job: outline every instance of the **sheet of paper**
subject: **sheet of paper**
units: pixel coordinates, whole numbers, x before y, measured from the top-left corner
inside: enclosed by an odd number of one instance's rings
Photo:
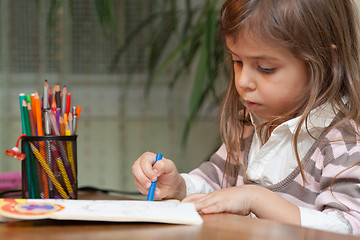
[[[79,220],[98,221],[133,222],[154,222],[180,224],[201,224],[203,221],[192,203],[182,203],[178,201],[140,201],[110,200],[73,200],[51,199],[0,199],[0,220],[5,221],[22,220],[47,219]]]

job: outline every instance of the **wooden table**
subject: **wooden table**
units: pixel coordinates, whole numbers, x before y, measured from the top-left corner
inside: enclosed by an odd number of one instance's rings
[[[203,215],[204,224],[195,226],[166,224],[148,223],[124,223],[85,221],[33,220],[35,221],[24,221],[13,223],[0,223],[0,239],[8,240],[17,239],[35,240],[44,239],[75,240],[108,239],[137,239],[141,240],[152,239],[160,240],[165,239],[177,239],[181,240],[194,239],[202,239],[206,240],[219,239],[224,240],[228,239],[275,240],[301,240],[307,239],[322,240],[340,239],[343,240],[359,240],[359,237],[338,234],[305,228],[264,220],[258,219],[254,219],[231,214]],[[122,197],[96,193],[86,193],[79,193],[79,199],[129,199]]]

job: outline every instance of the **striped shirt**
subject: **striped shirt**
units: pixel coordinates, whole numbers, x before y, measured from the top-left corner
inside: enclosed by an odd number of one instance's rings
[[[260,185],[269,189],[276,193],[285,199],[298,206],[302,210],[301,214],[308,219],[316,219],[318,214],[324,224],[334,222],[332,219],[336,219],[346,227],[339,230],[333,227],[323,230],[329,230],[360,235],[360,166],[357,165],[337,176],[338,173],[350,166],[360,161],[360,139],[352,132],[345,128],[338,127],[331,130],[327,133],[320,134],[321,141],[314,141],[302,158],[302,164],[307,182],[304,186],[299,168],[297,167],[280,181],[273,184],[265,184],[261,182],[253,181],[248,181],[247,183]],[[223,171],[225,165],[226,151],[223,145],[211,158],[209,162],[205,162],[198,168],[192,171],[188,176],[184,174],[183,175],[187,185],[187,192],[208,192],[225,187],[224,175]],[[241,158],[243,161],[246,169],[248,169],[248,157],[254,134],[254,127],[248,129],[248,134]],[[240,169],[239,175],[229,179],[232,186],[244,185],[244,170]],[[331,182],[336,175],[336,179],[332,185],[333,196],[330,189]],[[194,180],[199,182],[203,181],[205,184],[194,184]],[[311,226],[311,223],[304,224],[302,221],[303,226]]]

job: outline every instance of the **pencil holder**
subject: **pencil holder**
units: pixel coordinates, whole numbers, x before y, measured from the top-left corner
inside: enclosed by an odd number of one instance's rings
[[[22,151],[26,156],[22,163],[22,194],[23,198],[40,199],[77,199],[78,186],[77,183],[77,148],[76,143],[77,135],[71,136],[46,136],[42,137],[32,136],[26,136],[21,139],[21,147]]]

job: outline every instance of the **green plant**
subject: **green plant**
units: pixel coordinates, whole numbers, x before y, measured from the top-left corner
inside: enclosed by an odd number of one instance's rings
[[[113,72],[116,68],[120,58],[129,48],[130,44],[139,37],[147,39],[142,51],[146,52],[148,67],[147,65],[148,74],[146,86],[144,90],[146,95],[148,95],[154,83],[165,71],[173,76],[168,80],[169,88],[175,88],[178,80],[185,74],[189,72],[191,68],[195,68],[195,77],[190,95],[187,120],[183,133],[182,141],[185,145],[191,127],[205,101],[210,97],[219,105],[223,92],[223,88],[218,88],[217,83],[227,73],[226,67],[221,67],[225,57],[225,48],[222,41],[218,41],[217,34],[220,7],[223,1],[211,0],[196,1],[197,5],[192,5],[194,1],[188,0],[184,0],[184,6],[180,9],[176,0],[152,0],[153,10],[127,35],[115,54],[109,70]],[[99,21],[102,27],[105,36],[112,34],[117,36],[117,32],[116,17],[112,9],[113,0],[94,0]],[[60,0],[52,0],[51,6],[48,17],[48,31],[50,34],[56,19],[55,10],[64,2]],[[73,0],[68,0],[70,7]],[[151,28],[151,34],[148,33]]]
[[[168,1],[165,0],[161,1],[162,8],[152,14],[142,22],[127,37],[125,42],[119,49],[113,60],[112,69],[113,69],[121,55],[126,51],[128,44],[143,33],[151,24],[156,24],[156,31],[150,35],[149,44],[145,47],[149,47],[148,62],[148,68],[149,72],[145,92],[148,94],[153,84],[166,70],[171,69],[172,75],[169,81],[169,87],[174,88],[177,82],[190,68],[195,66],[196,70],[195,77],[189,101],[188,116],[183,134],[183,144],[186,142],[190,129],[200,110],[205,100],[211,95],[217,104],[219,103],[223,92],[216,87],[216,82],[222,76],[227,73],[226,69],[220,67],[224,61],[225,51],[224,45],[217,37],[217,29],[219,21],[219,4],[223,1],[211,0],[206,0],[201,4],[195,7],[191,5],[193,1],[189,0],[185,0],[185,9],[179,10],[175,0]],[[170,52],[164,60],[163,56],[168,52]],[[174,39],[180,39],[180,41],[174,43]]]

